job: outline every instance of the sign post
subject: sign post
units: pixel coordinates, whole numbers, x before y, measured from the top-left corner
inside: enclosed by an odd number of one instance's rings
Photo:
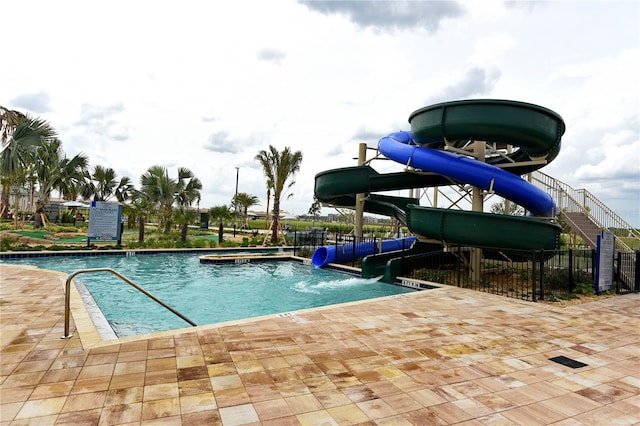
[[[606,291],[613,288],[613,274],[615,239],[613,232],[603,230],[597,238],[596,265],[596,294],[600,294],[601,291]]]
[[[117,203],[112,203],[97,201],[93,201],[90,208],[89,225],[88,229],[87,246],[89,247],[92,240],[106,241],[109,240],[116,240],[119,246],[121,243],[121,227],[122,207]]]

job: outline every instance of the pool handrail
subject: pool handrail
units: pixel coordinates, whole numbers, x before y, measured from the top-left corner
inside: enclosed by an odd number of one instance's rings
[[[70,333],[69,327],[70,319],[70,287],[72,279],[77,275],[86,273],[107,272],[111,273],[119,278],[153,300],[179,317],[192,326],[196,326],[198,325],[185,316],[159,299],[155,296],[132,281],[128,278],[116,271],[110,268],[92,268],[88,269],[81,269],[73,272],[67,277],[65,285],[65,301],[64,324],[64,335],[60,337],[63,339],[69,339],[74,335]]]

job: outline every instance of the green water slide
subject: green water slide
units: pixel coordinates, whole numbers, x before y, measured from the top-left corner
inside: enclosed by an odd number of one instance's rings
[[[560,141],[565,128],[562,118],[553,111],[533,104],[502,100],[468,100],[437,104],[417,110],[410,115],[411,132],[398,132],[382,137],[377,148],[386,157],[404,165],[410,165],[421,173],[407,172],[381,174],[368,166],[351,167],[329,170],[317,174],[315,180],[315,195],[321,202],[346,207],[355,207],[356,194],[365,194],[364,211],[398,218],[422,241],[462,244],[507,249],[555,249],[558,245],[561,228],[550,220],[555,214],[555,205],[550,196],[522,179],[518,176],[539,169],[554,159],[560,150]],[[539,218],[500,215],[477,212],[421,207],[416,199],[376,194],[374,192],[450,185],[454,183],[470,184],[485,191],[492,191],[524,207]],[[456,152],[475,140],[480,140],[495,148],[497,154],[480,161]],[[514,148],[512,152],[505,150],[506,144]]]

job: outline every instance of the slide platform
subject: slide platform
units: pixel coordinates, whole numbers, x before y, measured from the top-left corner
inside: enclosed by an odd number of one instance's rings
[[[537,250],[558,248],[561,227],[549,220],[555,216],[555,205],[550,196],[518,176],[539,169],[558,156],[565,127],[562,117],[550,110],[533,104],[506,100],[464,100],[437,104],[417,110],[410,115],[411,132],[396,132],[382,138],[378,146],[379,151],[389,159],[420,170],[420,174],[409,172],[380,174],[368,166],[353,167],[324,171],[315,176],[315,196],[322,202],[347,207],[355,207],[355,194],[362,193],[366,196],[365,211],[399,218],[419,240],[507,249]],[[469,184],[487,191],[492,191],[526,208],[536,218],[421,207],[415,199],[374,194],[372,192],[449,185],[453,183]],[[508,144],[517,148],[514,152],[488,158],[483,162],[446,150],[450,147],[459,149],[472,140],[481,140],[500,148]]]

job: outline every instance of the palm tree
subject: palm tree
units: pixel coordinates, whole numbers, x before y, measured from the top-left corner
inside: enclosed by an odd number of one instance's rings
[[[219,223],[224,225],[225,222],[232,218],[232,213],[230,208],[226,205],[219,206],[215,206],[209,209],[208,213],[211,220]]]
[[[178,177],[176,185],[175,199],[180,209],[175,217],[177,223],[181,225],[181,241],[186,243],[187,232],[189,224],[194,222],[196,216],[194,211],[189,209],[195,201],[199,205],[201,195],[202,183],[188,168],[178,168]]]
[[[33,171],[37,182],[36,197],[36,211],[34,217],[34,228],[43,227],[46,221],[44,214],[44,208],[49,201],[51,194],[54,190],[58,190],[63,196],[77,192],[77,188],[81,186],[86,175],[86,168],[88,164],[88,158],[83,154],[78,154],[70,159],[65,156],[61,149],[61,141],[57,139],[44,142],[37,150],[35,165]]]
[[[256,155],[255,159],[261,164],[264,173],[267,179],[267,187],[273,190],[274,203],[273,210],[274,222],[272,228],[271,242],[274,243],[278,241],[279,227],[280,201],[283,193],[294,185],[296,181],[290,181],[287,186],[287,181],[299,171],[302,160],[302,154],[300,151],[292,152],[288,146],[281,152],[271,145],[268,151],[262,150]],[[288,195],[290,198],[293,194]]]
[[[87,172],[85,182],[81,190],[81,194],[84,199],[93,199],[93,201],[108,201],[111,197],[115,196],[119,203],[124,203],[130,197],[133,186],[129,178],[125,176],[118,181],[116,173],[114,169],[98,165],[94,167],[93,173]]]
[[[130,198],[132,201],[127,207],[127,212],[128,220],[137,220],[139,228],[138,239],[138,243],[143,243],[145,238],[145,223],[154,210],[154,204],[144,192],[133,189]]]
[[[14,226],[17,226],[18,207],[19,203],[18,197],[28,181],[34,164],[36,151],[39,146],[46,141],[56,137],[57,133],[47,121],[0,107],[1,120],[0,149],[0,181],[2,185],[1,206],[1,215],[4,219],[8,216],[10,194],[12,190],[15,196],[14,203]]]
[[[247,227],[248,208],[253,207],[251,206],[259,205],[259,201],[258,197],[247,193],[239,193],[234,196],[233,201],[233,205],[239,206],[241,209],[243,222],[242,223],[242,227]]]
[[[114,192],[117,199],[119,203],[124,203],[131,198],[135,190],[134,186],[131,182],[130,178],[126,176],[122,176]]]
[[[199,179],[188,169],[182,167],[178,169],[178,178],[174,179],[169,177],[167,169],[162,166],[152,166],[141,178],[141,191],[146,194],[149,200],[157,206],[160,214],[160,227],[164,233],[169,233],[174,216],[173,213],[173,207],[174,203],[181,207],[190,207],[195,202],[199,203],[202,185]]]
[[[194,222],[196,218],[196,213],[195,211],[184,206],[180,206],[179,208],[174,211],[174,219],[177,224],[180,225],[181,232],[180,235],[180,241],[184,243],[187,241],[187,237],[188,225]]]
[[[214,221],[219,222],[218,241],[219,245],[223,240],[223,232],[224,222],[230,219],[233,215],[230,208],[226,204],[221,206],[215,206],[209,209],[208,213],[211,220]]]
[[[165,167],[156,165],[149,168],[141,177],[141,190],[152,203],[157,207],[159,214],[159,227],[166,233],[170,232],[172,213],[172,208],[174,200],[176,181],[170,178]]]

